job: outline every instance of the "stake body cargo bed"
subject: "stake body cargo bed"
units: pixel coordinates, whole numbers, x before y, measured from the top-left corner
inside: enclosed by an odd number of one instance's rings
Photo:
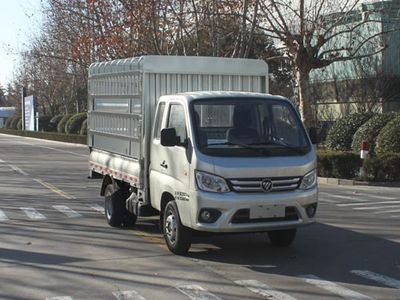
[[[163,95],[195,91],[242,91],[264,93],[268,93],[268,68],[266,63],[259,60],[205,57],[147,56],[91,64],[89,70],[88,125],[88,145],[90,149],[90,155],[89,164],[92,171],[126,182],[142,191],[143,200],[147,203],[145,195],[148,184],[147,167],[149,163],[150,139],[152,132],[153,120],[158,99]]]

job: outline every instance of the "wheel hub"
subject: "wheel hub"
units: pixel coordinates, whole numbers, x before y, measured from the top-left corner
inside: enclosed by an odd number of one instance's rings
[[[175,216],[172,214],[171,214],[167,216],[165,223],[165,230],[167,237],[171,243],[174,243],[176,239],[177,226]]]

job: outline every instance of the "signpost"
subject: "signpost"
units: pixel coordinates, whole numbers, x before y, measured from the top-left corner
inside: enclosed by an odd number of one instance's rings
[[[24,97],[24,118],[25,130],[31,131],[35,131],[37,130],[35,122],[35,100],[34,96],[30,96]]]

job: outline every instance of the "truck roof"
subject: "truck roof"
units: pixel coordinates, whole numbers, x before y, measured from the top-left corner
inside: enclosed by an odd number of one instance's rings
[[[194,100],[214,98],[224,99],[229,98],[267,98],[272,100],[285,101],[289,101],[286,97],[262,93],[245,92],[229,91],[198,91],[196,92],[188,92],[169,95],[162,96],[159,100],[173,99],[177,99],[185,101],[190,102]]]
[[[148,56],[135,57],[104,62],[99,62],[91,64],[89,68],[89,78],[104,75],[127,73],[132,73],[187,74],[216,74],[220,75],[227,74],[231,75],[260,76],[268,76],[268,66],[266,62],[262,60],[252,59],[227,58],[215,57],[187,56],[164,56],[150,55]]]

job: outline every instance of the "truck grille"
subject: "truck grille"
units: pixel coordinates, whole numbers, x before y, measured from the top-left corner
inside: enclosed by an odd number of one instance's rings
[[[228,180],[229,183],[233,191],[241,193],[247,193],[266,192],[262,187],[262,182],[267,179],[268,179],[272,182],[272,186],[268,192],[272,192],[289,191],[297,189],[300,183],[301,177],[282,177],[278,178],[263,178],[241,179],[232,179]]]

